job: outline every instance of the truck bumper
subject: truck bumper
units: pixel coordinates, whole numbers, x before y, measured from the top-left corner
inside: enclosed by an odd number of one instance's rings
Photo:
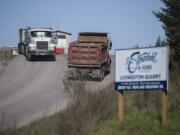
[[[88,79],[92,78],[90,79],[95,79],[100,77],[100,69],[98,68],[88,68],[90,69],[82,68],[78,69],[80,68],[68,68],[68,70],[67,77],[70,78],[78,79],[87,78],[87,79],[90,78]]]
[[[31,54],[29,55],[41,56],[45,56],[43,55],[47,56],[50,56],[55,55],[55,51],[47,50],[32,50],[28,52]]]

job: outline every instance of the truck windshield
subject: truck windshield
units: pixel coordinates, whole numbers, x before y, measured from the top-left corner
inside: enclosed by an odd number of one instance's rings
[[[32,31],[31,34],[32,37],[52,37],[52,33],[49,31]]]

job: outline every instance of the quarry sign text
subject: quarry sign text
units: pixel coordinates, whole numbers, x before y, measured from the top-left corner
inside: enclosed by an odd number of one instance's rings
[[[132,49],[116,50],[115,53],[115,89],[119,91],[124,90],[167,90],[168,86],[168,52],[169,48],[167,47],[155,47],[153,48],[148,48]]]

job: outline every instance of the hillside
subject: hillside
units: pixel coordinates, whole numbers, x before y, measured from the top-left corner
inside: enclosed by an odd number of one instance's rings
[[[118,122],[117,117],[117,93],[113,89],[113,84],[109,85],[106,89],[101,90],[97,92],[90,92],[84,89],[85,82],[68,82],[72,86],[68,90],[72,97],[74,102],[70,103],[66,110],[53,116],[45,118],[39,121],[34,122],[27,126],[17,129],[7,130],[6,132],[2,132],[2,134],[12,135],[131,135],[129,134],[145,135],[143,134],[150,135],[154,134],[163,135],[170,135],[168,134],[176,135],[180,134],[180,97],[179,99],[180,93],[179,89],[180,87],[180,75],[179,69],[170,72],[169,91],[168,90],[169,101],[169,105],[168,124],[167,128],[162,128],[161,121],[161,92],[125,92],[125,115],[124,119],[122,123]],[[74,87],[74,90],[70,89]]]

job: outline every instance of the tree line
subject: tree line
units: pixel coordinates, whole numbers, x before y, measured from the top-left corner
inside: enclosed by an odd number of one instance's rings
[[[154,11],[153,14],[158,18],[161,23],[162,21],[162,28],[164,29],[166,37],[166,39],[161,40],[161,39],[159,36],[156,42],[155,46],[160,46],[167,45],[171,48],[169,49],[173,49],[174,53],[172,57],[173,61],[176,61],[179,65],[180,63],[180,0],[160,0],[163,2],[164,6],[164,7],[159,10],[161,11]]]

